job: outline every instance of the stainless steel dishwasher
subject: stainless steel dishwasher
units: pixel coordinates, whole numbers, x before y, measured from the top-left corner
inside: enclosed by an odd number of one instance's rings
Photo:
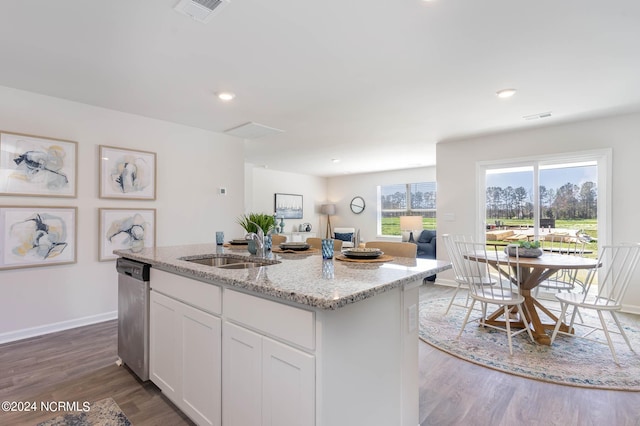
[[[125,364],[143,381],[147,381],[149,377],[149,298],[150,285],[149,278],[150,265],[124,258],[117,258],[116,267],[118,274],[118,356],[121,362]]]

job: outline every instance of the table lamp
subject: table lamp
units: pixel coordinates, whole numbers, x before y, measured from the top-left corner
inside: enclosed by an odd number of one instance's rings
[[[336,210],[336,208],[335,204],[322,204],[320,210],[321,214],[326,214],[327,216],[327,223],[326,238],[330,238],[331,236],[330,232],[331,228],[330,221],[330,216],[335,214]]]
[[[415,243],[413,232],[415,230],[423,229],[423,224],[421,216],[400,216],[400,227],[401,231],[409,231],[409,242]]]

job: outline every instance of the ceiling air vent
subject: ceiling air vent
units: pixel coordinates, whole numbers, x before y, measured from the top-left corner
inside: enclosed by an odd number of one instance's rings
[[[233,128],[225,130],[224,133],[245,139],[255,139],[283,132],[283,130],[263,125],[258,123],[252,122],[248,122]]]
[[[199,22],[207,23],[229,3],[229,0],[181,0],[175,8],[178,12],[188,16]]]
[[[528,120],[533,120],[545,118],[548,118],[552,116],[551,112],[542,112],[544,113],[540,113],[531,115],[523,116],[523,119]]]

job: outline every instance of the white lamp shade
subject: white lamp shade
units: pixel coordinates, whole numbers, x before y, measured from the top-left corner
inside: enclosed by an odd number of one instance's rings
[[[322,205],[321,206],[320,211],[322,214],[333,215],[334,215],[336,211],[336,207],[335,204],[324,204]]]
[[[423,229],[423,224],[421,216],[400,216],[400,229],[402,230],[411,231],[416,230]]]

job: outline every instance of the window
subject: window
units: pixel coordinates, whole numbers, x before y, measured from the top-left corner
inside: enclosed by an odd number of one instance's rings
[[[400,216],[421,216],[423,219],[423,228],[428,229],[435,229],[436,199],[436,182],[422,182],[418,183],[399,184],[378,186],[378,197],[379,201],[378,212],[378,234],[381,236],[401,236],[400,221]]]
[[[485,225],[478,231],[478,237],[505,243],[512,239],[535,239],[543,242],[554,239],[546,237],[551,233],[555,236],[563,234],[574,235],[588,241],[589,258],[597,256],[597,247],[610,239],[610,205],[607,201],[610,188],[611,154],[609,150],[573,153],[529,159],[522,159],[479,163],[478,185],[478,223]]]

